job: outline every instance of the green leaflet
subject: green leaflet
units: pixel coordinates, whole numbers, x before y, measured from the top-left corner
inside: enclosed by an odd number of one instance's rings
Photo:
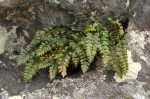
[[[121,25],[118,20],[115,20],[109,19],[109,21],[112,27],[113,28],[118,29],[114,32],[115,31],[109,31],[98,22],[96,22],[93,24],[88,25],[83,31],[77,33],[69,28],[64,26],[51,26],[42,30],[38,30],[35,35],[33,39],[26,49],[20,54],[17,60],[17,66],[24,64],[26,65],[24,73],[24,81],[27,82],[35,76],[38,71],[45,68],[49,68],[49,73],[50,79],[54,79],[59,72],[63,77],[67,75],[67,68],[73,64],[76,69],[79,65],[80,66],[83,73],[86,73],[97,54],[98,52],[101,55],[103,64],[106,65],[111,64],[116,72],[119,76],[121,78],[127,73],[128,69],[127,53],[125,45],[125,41],[123,39],[124,34],[123,29]]]
[[[88,25],[84,31],[85,32],[96,31],[95,27],[92,25]]]

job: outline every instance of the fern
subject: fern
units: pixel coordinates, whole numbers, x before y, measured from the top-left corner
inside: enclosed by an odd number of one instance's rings
[[[36,61],[32,60],[28,63],[27,63],[24,73],[24,82],[27,83],[29,79],[30,80],[32,77],[33,79],[34,74],[35,76],[38,70],[38,65],[39,65]]]
[[[110,45],[110,61],[113,66],[114,69],[120,78],[122,78],[123,75],[121,65],[119,58],[117,54],[117,50],[115,46],[115,45],[114,43],[111,47]]]
[[[17,66],[24,64],[28,63],[26,62],[28,61],[34,57],[36,53],[34,51],[30,50],[29,51],[27,47],[26,51],[25,49],[18,58],[17,62]]]
[[[58,63],[57,65],[55,58],[52,63],[51,67],[49,67],[49,75],[51,80],[55,78],[58,72]]]
[[[124,44],[125,44],[124,40],[120,40],[116,47],[117,49],[117,53],[120,60],[120,62],[122,73],[123,75],[127,73],[128,67],[127,58],[127,54]]]
[[[36,75],[36,74],[40,69],[49,68],[49,75],[51,80],[55,78],[58,73],[60,73],[64,78],[67,74],[67,68],[71,65],[69,64],[73,64],[76,69],[79,65],[80,66],[83,73],[86,73],[89,69],[89,68],[95,57],[99,52],[102,56],[102,61],[105,65],[112,64],[113,68],[116,72],[121,78],[126,74],[128,69],[127,54],[125,45],[125,41],[123,39],[124,34],[123,29],[121,25],[118,20],[115,21],[111,19],[109,19],[109,21],[112,27],[110,28],[114,28],[117,30],[115,31],[109,31],[98,22],[96,22],[93,24],[87,26],[84,31],[77,33],[69,28],[68,27],[60,26],[53,26],[46,28],[37,31],[33,39],[26,49],[21,53],[17,60],[17,64],[18,66],[24,64],[26,64],[24,75],[24,81],[27,82],[34,76]]]
[[[99,33],[101,33],[100,38],[100,48],[101,46],[100,51],[102,55],[102,60],[105,65],[109,62],[109,46],[108,33],[106,30],[105,28],[102,32]]]
[[[114,69],[120,78],[124,77],[122,76],[126,74],[128,70],[128,66],[127,53],[125,46],[125,42],[122,38],[124,34],[123,29],[121,25],[118,20],[116,21],[109,19],[110,22],[113,26],[117,27],[118,30],[113,33],[114,32],[110,32],[110,34],[109,38],[111,42],[110,44],[111,46],[110,45],[111,54],[112,58],[111,56],[111,61],[114,68]]]
[[[63,77],[67,75],[67,67],[69,66],[70,58],[71,58],[68,54],[66,55],[65,55],[61,61],[60,60],[58,68],[59,70],[59,74],[60,72]]]
[[[91,63],[93,60],[97,52],[98,46],[97,46],[99,42],[99,37],[98,39],[99,34],[97,33],[94,34],[90,33],[86,33],[85,42],[84,47],[85,45],[86,57],[88,57],[88,61]]]
[[[79,64],[80,60],[79,54],[80,56],[80,49],[77,44],[73,43],[71,43],[73,44],[69,46],[72,46],[72,53],[70,53],[70,55],[72,59],[73,64],[75,67],[76,69]]]

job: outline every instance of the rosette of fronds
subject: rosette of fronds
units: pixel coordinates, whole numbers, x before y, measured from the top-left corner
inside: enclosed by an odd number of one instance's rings
[[[28,46],[20,55],[17,60],[17,64],[18,66],[24,64],[26,65],[24,73],[24,81],[27,82],[35,76],[36,74],[40,69],[49,68],[49,71],[50,79],[54,79],[59,72],[63,77],[67,75],[67,69],[72,63],[74,67],[80,66],[83,73],[86,73],[88,70],[95,57],[99,52],[102,56],[102,62],[106,65],[110,63],[112,64],[114,69],[118,75],[122,78],[122,76],[126,74],[128,69],[127,56],[125,45],[125,41],[123,39],[124,33],[121,24],[117,21],[116,21],[109,19],[110,22],[112,26],[112,28],[117,28],[117,30],[115,31],[109,31],[98,22],[96,22],[92,25],[88,25],[84,30],[78,33],[74,31],[67,27],[61,26],[52,26],[48,28],[44,28],[43,30],[39,30],[37,31],[35,36],[31,42]]]

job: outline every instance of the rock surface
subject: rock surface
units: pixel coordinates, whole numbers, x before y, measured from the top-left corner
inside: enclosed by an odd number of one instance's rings
[[[15,97],[16,95],[21,98],[30,99],[149,99],[150,97],[150,23],[150,1],[148,0],[0,0],[0,99],[6,99]],[[135,73],[134,79],[125,79],[118,83],[114,76],[114,72],[108,69],[105,73],[100,60],[99,57],[95,63],[96,68],[90,70],[87,74],[83,75],[79,72],[62,79],[58,76],[54,81],[50,81],[48,77],[47,70],[40,71],[38,75],[28,84],[26,85],[22,82],[22,78],[23,68],[16,68],[16,58],[23,48],[25,48],[32,38],[36,30],[47,26],[52,24],[68,26],[75,30],[79,31],[83,29],[87,24],[91,23],[96,20],[100,21],[103,25],[107,26],[107,18],[110,17],[120,19],[124,27],[124,29],[127,28],[126,32],[128,32],[126,35],[127,47],[131,54],[131,63],[136,64],[131,66],[142,66],[140,71]]]

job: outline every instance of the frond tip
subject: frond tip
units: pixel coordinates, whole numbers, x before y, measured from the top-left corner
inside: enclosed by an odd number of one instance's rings
[[[78,33],[74,31],[67,27],[61,26],[53,26],[46,28],[37,31],[36,34],[31,42],[28,46],[20,55],[17,60],[17,66],[24,64],[26,64],[25,70],[24,73],[24,81],[27,82],[35,76],[38,71],[45,68],[49,68],[49,75],[51,80],[55,78],[58,72],[59,73],[64,77],[67,75],[67,67],[72,66],[73,64],[76,69],[79,65],[80,66],[83,73],[86,73],[89,69],[89,68],[95,57],[99,52],[101,56],[102,54],[102,61],[104,65],[112,64],[114,69],[119,76],[120,78],[127,73],[128,69],[127,52],[126,53],[125,40],[124,41],[123,38],[124,34],[123,29],[121,25],[118,20],[114,21],[116,20],[109,19],[113,29],[118,29],[114,31],[109,31],[98,22],[96,22],[93,24],[89,25],[82,31]]]

